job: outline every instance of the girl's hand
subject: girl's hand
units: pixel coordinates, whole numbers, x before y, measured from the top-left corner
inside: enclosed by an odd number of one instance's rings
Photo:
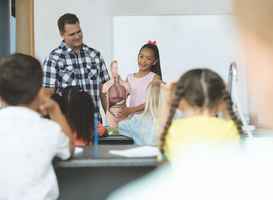
[[[48,98],[45,98],[41,105],[40,104],[38,112],[42,114],[42,115],[46,115],[53,111],[58,105],[53,99],[46,97]]]
[[[118,112],[115,117],[121,119],[125,118],[126,117],[132,113],[131,108],[127,107],[122,107]]]
[[[173,77],[167,84],[161,83],[161,86],[163,90],[164,96],[164,103],[168,104],[172,104],[175,98],[176,85],[180,79],[181,78],[175,77]]]

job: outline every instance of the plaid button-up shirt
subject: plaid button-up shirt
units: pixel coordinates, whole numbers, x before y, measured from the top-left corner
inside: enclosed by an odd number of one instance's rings
[[[43,87],[50,88],[55,88],[57,92],[62,91],[66,87],[71,85],[74,86],[78,86],[82,87],[85,91],[89,93],[93,99],[97,112],[99,112],[100,98],[100,85],[111,79],[109,75],[103,59],[100,53],[84,44],[82,44],[82,48],[77,54],[62,41],[59,47],[53,50],[45,60],[43,66],[44,77],[43,78]],[[101,122],[101,117],[99,114],[99,118]]]

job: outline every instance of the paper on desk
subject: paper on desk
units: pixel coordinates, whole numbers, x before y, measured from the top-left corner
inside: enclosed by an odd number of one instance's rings
[[[109,134],[107,135],[112,135],[113,133],[113,131],[111,131],[107,133]]]
[[[83,148],[79,147],[75,147],[74,151],[74,155],[81,153],[84,151]]]
[[[158,147],[150,146],[140,146],[142,147],[138,147],[124,150],[110,150],[109,153],[116,155],[122,156],[125,157],[154,157],[158,155],[159,153]]]

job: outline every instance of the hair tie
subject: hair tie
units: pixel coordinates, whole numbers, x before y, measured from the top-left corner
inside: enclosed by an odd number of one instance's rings
[[[61,91],[58,93],[60,97],[61,95],[62,97],[62,91]]]
[[[82,92],[84,90],[80,89],[79,92]]]
[[[165,154],[162,154],[162,159],[166,158]]]
[[[150,39],[147,44],[149,44],[156,45],[156,41],[152,42]]]

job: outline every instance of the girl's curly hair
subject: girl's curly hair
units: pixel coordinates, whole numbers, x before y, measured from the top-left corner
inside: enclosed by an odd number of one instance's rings
[[[91,96],[80,87],[78,86],[68,86],[62,91],[62,95],[64,102],[65,111],[64,113],[67,120],[72,130],[77,132],[77,139],[82,139],[86,145],[90,145],[92,143],[94,126],[94,120],[95,106]]]

